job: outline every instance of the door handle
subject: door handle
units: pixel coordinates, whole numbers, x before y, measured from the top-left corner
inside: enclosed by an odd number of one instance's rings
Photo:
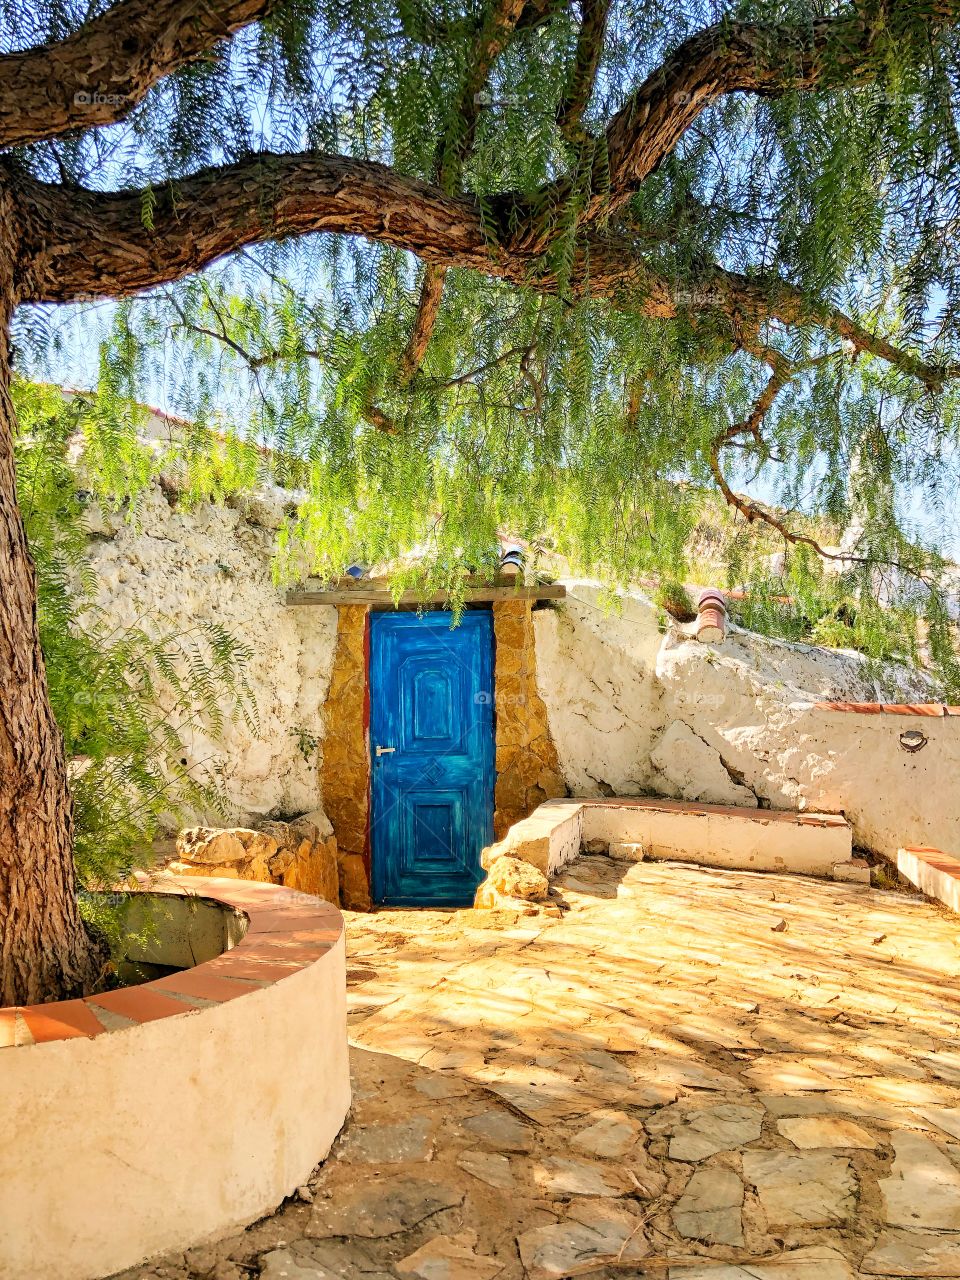
[[[377,745],[375,749],[375,753],[378,758],[383,755],[395,752],[396,748],[392,746],[388,747]]]

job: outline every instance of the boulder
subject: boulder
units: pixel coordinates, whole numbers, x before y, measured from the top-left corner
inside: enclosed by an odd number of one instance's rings
[[[243,828],[225,829],[215,829],[204,827],[186,829],[178,836],[176,845],[178,854],[182,860],[209,865],[241,863],[248,858],[246,839],[256,838],[257,832]]]
[[[308,823],[316,828],[320,837],[325,839],[333,834],[333,825],[323,809],[318,808],[302,815],[291,825],[297,826]]]
[[[549,889],[548,879],[538,868],[520,859],[505,855],[495,860],[488,875],[488,881],[498,892],[506,896],[532,901],[540,901],[547,897]]]
[[[499,908],[524,909],[532,902],[541,902],[547,898],[549,890],[548,878],[537,868],[521,859],[502,854],[491,863],[486,880],[479,886],[474,905],[479,909],[495,909]]]

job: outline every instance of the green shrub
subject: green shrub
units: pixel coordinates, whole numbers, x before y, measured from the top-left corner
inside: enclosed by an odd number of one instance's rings
[[[21,384],[14,387],[20,426],[15,451],[21,505],[38,579],[38,617],[53,710],[64,737],[74,803],[76,868],[81,891],[109,887],[124,881],[135,868],[149,865],[152,842],[158,830],[189,810],[218,811],[223,807],[213,774],[188,765],[183,736],[195,726],[214,741],[221,733],[226,715],[241,715],[255,730],[257,710],[244,674],[249,648],[216,623],[203,622],[183,631],[158,618],[144,618],[138,626],[121,629],[95,603],[96,580],[87,553],[86,508],[90,495],[78,487],[78,476],[70,458],[84,406],[65,404],[58,391]],[[116,915],[85,894],[82,907],[87,921],[115,942]],[[150,472],[141,469],[140,478],[146,484]]]
[[[697,608],[690,594],[682,583],[672,580],[665,580],[657,587],[654,598],[656,603],[667,613],[676,620],[683,623],[693,621],[697,616]]]

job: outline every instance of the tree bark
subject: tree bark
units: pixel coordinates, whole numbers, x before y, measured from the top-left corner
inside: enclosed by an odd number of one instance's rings
[[[73,857],[73,821],[62,736],[51,711],[37,619],[36,576],[17,502],[13,452],[15,415],[10,393],[10,322],[16,301],[9,212],[0,196],[0,547],[0,1005],[35,1003],[79,994],[90,988],[100,969],[100,949],[88,934],[79,916]]]
[[[0,146],[10,148],[57,136],[69,130],[101,127],[125,118],[159,80],[243,28],[271,13],[279,0],[222,0],[217,4],[198,4],[196,0],[121,0],[63,40],[0,56]]]
[[[25,302],[67,302],[96,297],[125,297],[178,280],[247,245],[318,232],[358,236],[406,250],[438,268],[465,268],[549,295],[557,285],[538,247],[518,248],[523,231],[492,244],[477,201],[468,195],[449,195],[436,186],[398,174],[382,164],[318,152],[287,155],[262,153],[231,165],[207,169],[154,190],[153,227],[143,225],[141,190],[102,193],[45,183],[12,170],[8,187],[16,201],[22,257],[31,263],[18,300]],[[869,351],[935,391],[960,373],[960,367],[932,364],[870,331],[828,302],[815,302],[794,285],[771,274],[748,276],[705,262],[683,280],[668,277],[658,264],[655,241],[623,232],[587,229],[573,261],[574,286],[656,320],[701,312],[753,325],[775,318],[787,326],[814,325],[851,342],[857,351]],[[513,198],[504,195],[489,201],[493,224],[505,229],[512,221]]]

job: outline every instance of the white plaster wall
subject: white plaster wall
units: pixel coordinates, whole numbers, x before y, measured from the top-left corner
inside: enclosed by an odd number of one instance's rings
[[[658,666],[664,702],[737,772],[758,797],[773,807],[843,812],[853,825],[856,843],[892,858],[903,844],[930,844],[947,850],[960,848],[960,717],[932,718],[819,710],[811,702],[824,699],[866,701],[856,667],[845,682],[832,654],[817,652],[807,657],[793,650],[780,653],[773,642],[737,635],[715,649],[688,641],[663,649]],[[901,732],[919,728],[928,738],[928,745],[913,755],[898,743]],[[913,701],[926,693],[906,676],[904,696]]]
[[[136,624],[188,630],[197,620],[217,621],[244,640],[254,652],[246,671],[259,708],[259,734],[252,733],[239,717],[228,720],[223,741],[214,743],[201,726],[186,730],[186,757],[191,765],[214,775],[237,820],[246,821],[265,814],[292,815],[320,807],[319,756],[322,749],[322,706],[330,679],[336,632],[336,609],[329,607],[290,608],[271,580],[271,559],[284,496],[279,490],[223,506],[205,504],[191,511],[172,508],[159,484],[153,485],[139,509],[135,525],[92,512],[91,560],[99,580],[99,604],[120,627]],[[321,743],[302,752],[297,735],[302,730]],[[194,820],[219,822],[216,814],[195,814]]]
[[[539,687],[571,794],[586,796],[649,793],[730,804],[844,813],[853,826],[855,843],[891,857],[905,844],[928,844],[960,853],[960,717],[929,718],[816,711],[815,701],[932,701],[925,678],[911,670],[888,667],[879,686],[875,674],[860,655],[780,642],[733,629],[720,647],[700,645],[676,626],[661,634],[655,606],[639,591],[626,596],[620,613],[604,612],[596,584],[567,581],[568,597],[559,608],[535,612]],[[898,735],[915,727],[927,734],[929,744],[914,756],[901,749]]]
[[[633,794],[653,786],[654,776],[649,757],[662,720],[655,666],[661,640],[656,613],[640,593],[624,595],[616,612],[604,603],[599,583],[567,582],[568,596],[560,607],[533,611],[539,689],[545,705],[564,775],[573,794],[583,796]]]

